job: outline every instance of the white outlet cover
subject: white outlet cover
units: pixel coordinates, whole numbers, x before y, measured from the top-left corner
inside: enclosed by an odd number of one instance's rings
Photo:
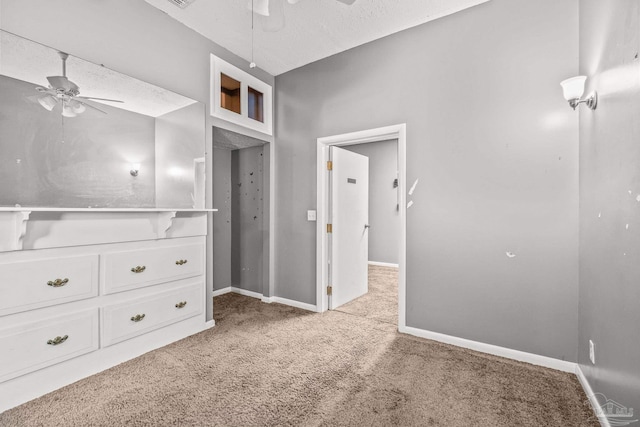
[[[307,220],[310,221],[316,221],[317,217],[317,215],[316,210],[308,210],[307,213]]]
[[[592,364],[595,364],[595,345],[592,340],[589,340],[589,357]]]

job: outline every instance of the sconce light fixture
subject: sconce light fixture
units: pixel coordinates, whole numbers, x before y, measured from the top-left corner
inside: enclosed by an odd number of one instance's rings
[[[140,163],[132,163],[131,166],[130,174],[135,177],[138,176],[140,168]]]
[[[575,110],[580,103],[585,103],[589,109],[595,110],[597,106],[597,92],[594,91],[587,96],[587,98],[581,99],[585,88],[586,76],[577,76],[565,80],[560,83],[562,87],[564,98],[568,101],[570,106]]]

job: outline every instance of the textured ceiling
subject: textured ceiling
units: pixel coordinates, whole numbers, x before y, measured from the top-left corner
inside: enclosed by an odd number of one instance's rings
[[[265,141],[254,138],[231,131],[217,127],[214,127],[213,132],[213,147],[218,148],[232,150],[241,149],[264,145]]]
[[[271,0],[271,8],[284,8],[284,27],[275,33],[264,30],[277,24],[278,15],[268,19],[255,14],[254,60],[260,68],[275,76],[315,61],[394,33],[471,7],[490,0],[358,0],[350,6],[336,0],[301,0],[296,4],[290,4],[285,0]],[[150,4],[164,11],[177,20],[246,60],[251,61],[251,12],[248,6],[252,0],[198,0],[182,10],[167,0],[145,0]]]
[[[197,102],[191,99],[76,57],[70,55],[67,60],[67,77],[80,87],[80,96],[86,96],[120,100],[124,103],[103,103],[119,108],[153,117],[157,117]],[[47,76],[58,76],[62,74],[62,62],[57,50],[51,48],[0,30],[0,74],[34,84],[33,96],[38,95],[35,89],[36,86],[48,87]]]

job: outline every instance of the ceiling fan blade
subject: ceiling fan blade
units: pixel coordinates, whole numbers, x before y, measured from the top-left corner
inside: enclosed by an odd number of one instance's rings
[[[336,0],[338,1],[348,5],[352,5],[356,0]]]
[[[74,98],[74,102],[76,102],[84,106],[98,111],[104,114],[109,114],[104,111],[98,108],[93,106],[90,104],[86,102],[81,101],[76,98]],[[117,101],[120,102],[122,101]]]
[[[94,100],[104,101],[120,103],[124,103],[124,101],[111,99],[99,98],[95,97],[77,96],[78,97],[74,97],[74,99]]]
[[[57,94],[56,91],[53,90],[48,88],[40,87],[35,87],[35,89],[37,92],[50,94],[55,96]]]
[[[68,91],[72,89],[76,85],[69,81],[66,77],[62,76],[48,76],[47,79],[50,85],[54,89],[63,89],[64,91]]]

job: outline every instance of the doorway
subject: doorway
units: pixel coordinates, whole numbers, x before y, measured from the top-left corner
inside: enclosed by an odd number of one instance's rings
[[[330,308],[341,312],[377,321],[396,325],[398,320],[398,255],[400,227],[398,192],[398,140],[391,140],[344,146],[340,148],[363,156],[369,159],[368,202],[368,227],[365,234],[368,239],[368,255],[365,261],[366,277],[368,288],[366,294],[337,308]],[[337,283],[333,276],[334,287]],[[338,168],[334,163],[334,169]]]
[[[213,267],[212,276],[214,296],[232,292],[262,299],[264,295],[268,295],[270,287],[270,259],[269,255],[270,233],[270,143],[218,127],[213,127],[213,140],[212,169],[213,174],[212,197],[214,204],[219,210],[213,219]]]
[[[320,313],[329,309],[329,293],[333,293],[333,288],[331,283],[331,257],[330,230],[327,226],[331,217],[330,206],[330,172],[327,167],[329,156],[330,147],[334,146],[344,148],[350,146],[393,140],[397,140],[397,209],[399,220],[399,226],[397,248],[397,261],[398,303],[397,323],[400,330],[404,329],[406,322],[406,208],[405,202],[406,182],[406,124],[385,127],[321,138],[317,139],[317,181],[318,185],[317,198],[318,213],[317,234],[317,308]]]

